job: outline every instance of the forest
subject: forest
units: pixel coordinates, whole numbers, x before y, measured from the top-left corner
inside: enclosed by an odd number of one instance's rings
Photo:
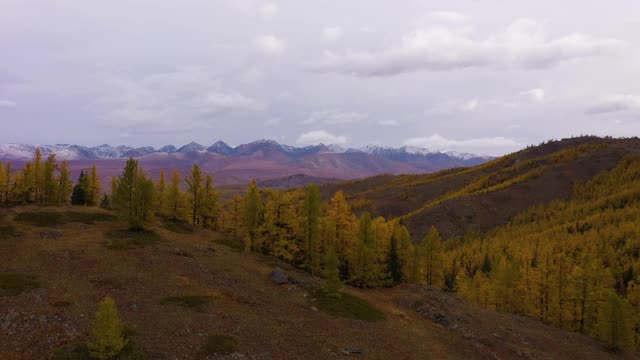
[[[339,190],[325,202],[317,185],[288,190],[259,189],[254,180],[250,183],[245,194],[227,198],[214,186],[214,179],[196,164],[185,178],[175,169],[169,174],[162,171],[155,183],[135,159],[129,159],[120,176],[112,178],[110,184],[102,185],[96,166],[81,172],[77,181],[72,182],[67,162],[56,162],[55,153],[44,159],[38,149],[33,159],[20,169],[13,169],[11,163],[0,163],[0,205],[7,206],[29,204],[95,206],[113,210],[133,229],[149,228],[160,219],[186,223],[225,234],[230,240],[242,242],[245,251],[273,256],[311,274],[331,277],[338,282],[361,288],[388,287],[400,283],[418,283],[451,291],[484,308],[525,315],[562,328],[602,338],[612,349],[637,346],[640,342],[640,232],[637,224],[640,208],[640,157],[627,157],[612,170],[603,173],[589,181],[575,184],[571,198],[532,208],[515,217],[507,224],[485,233],[474,233],[444,241],[435,227],[431,227],[424,238],[414,239],[404,225],[402,217],[387,219],[364,212],[357,216],[344,194]]]

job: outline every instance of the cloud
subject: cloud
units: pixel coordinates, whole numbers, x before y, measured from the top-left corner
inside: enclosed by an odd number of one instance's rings
[[[478,98],[462,101],[453,100],[436,104],[425,113],[430,114],[450,114],[463,112],[468,113],[475,112],[485,108],[493,107],[494,108],[514,108],[518,106],[532,103],[537,104],[541,103],[545,101],[545,91],[541,88],[536,88],[521,92],[516,95],[511,96],[487,98],[483,99]]]
[[[273,17],[277,15],[279,11],[279,9],[277,5],[273,3],[267,3],[262,5],[259,9],[259,13],[261,17],[268,19]]]
[[[479,104],[479,100],[476,98],[465,102],[462,106],[462,111],[467,112],[472,112],[476,110],[478,108]]]
[[[343,124],[355,122],[360,121],[368,117],[366,114],[351,111],[331,110],[323,110],[311,113],[309,117],[306,120],[302,121],[302,124],[307,124],[322,123],[330,125]]]
[[[302,145],[314,145],[322,143],[327,145],[332,144],[338,145],[347,143],[346,137],[341,135],[335,135],[324,130],[316,130],[308,132],[302,134],[297,138],[296,143]]]
[[[498,34],[485,38],[478,38],[471,32],[453,27],[439,26],[416,30],[404,36],[399,44],[375,51],[349,51],[341,53],[326,51],[323,58],[319,61],[308,63],[307,70],[320,73],[337,73],[365,77],[390,76],[417,71],[448,71],[458,69],[494,67],[515,67],[527,69],[549,68],[563,62],[610,54],[621,48],[624,43],[615,39],[601,39],[580,33],[554,38],[548,38],[540,24],[528,19],[518,19]]]
[[[341,27],[335,26],[331,27],[325,27],[322,32],[322,35],[324,39],[330,41],[334,41],[338,39],[343,35],[343,31]]]
[[[266,120],[264,124],[266,126],[277,126],[281,123],[281,119],[279,118],[271,118],[267,120]]]
[[[521,147],[521,144],[511,139],[503,137],[481,138],[476,138],[460,140],[446,138],[438,134],[434,134],[427,137],[416,137],[407,139],[404,144],[408,146],[414,146],[439,151],[463,151],[474,152],[483,154],[502,153],[515,150]]]
[[[481,100],[477,98],[461,101],[453,100],[441,103],[436,104],[424,113],[429,114],[444,114],[465,113],[469,113],[477,111],[482,107],[484,107],[490,104],[496,104],[496,102],[492,100],[490,101]]]
[[[231,89],[224,89],[210,72],[202,68],[187,68],[169,72],[152,74],[137,80],[110,75],[103,79],[106,94],[90,106],[102,119],[103,123],[113,127],[125,129],[129,132],[144,133],[164,133],[180,131],[187,131],[199,128],[210,128],[217,124],[216,119],[231,118],[251,112],[259,112],[267,107],[263,102]]]
[[[631,111],[640,111],[640,95],[626,94],[620,94],[618,95],[614,95],[607,97],[595,105],[587,109],[587,113],[594,115],[609,113]]]
[[[258,102],[251,98],[234,92],[228,93],[217,91],[213,91],[203,95],[202,100],[195,102],[200,104],[200,111],[204,114],[217,114],[223,112],[237,110],[244,110],[253,111],[261,109],[263,107]]]
[[[377,122],[379,123],[377,124],[384,126],[399,126],[399,123],[395,120],[381,120]]]
[[[536,102],[544,102],[545,98],[545,93],[544,89],[540,88],[535,88],[525,91],[521,92],[520,95],[523,96],[531,101]]]
[[[4,107],[6,108],[10,108],[17,107],[17,103],[11,100],[5,99],[0,99],[0,108]]]
[[[463,14],[457,12],[449,11],[436,11],[429,14],[429,17],[435,20],[443,22],[458,23],[463,23],[469,21],[470,19],[469,17]]]
[[[280,56],[285,50],[285,45],[284,41],[273,35],[260,35],[255,40],[255,44],[258,50],[264,54],[268,56]]]

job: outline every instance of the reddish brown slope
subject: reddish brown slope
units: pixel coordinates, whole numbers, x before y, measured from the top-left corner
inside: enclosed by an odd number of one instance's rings
[[[447,170],[432,174],[375,177],[358,181],[322,186],[325,198],[337,190],[342,190],[355,202],[358,211],[366,211],[389,218],[402,217],[414,236],[423,237],[430,226],[435,225],[445,237],[464,235],[469,230],[484,231],[505,223],[515,215],[531,206],[569,197],[575,183],[589,179],[602,171],[611,169],[625,156],[640,154],[640,139],[605,139],[586,137],[553,142],[521,151],[473,168]]]

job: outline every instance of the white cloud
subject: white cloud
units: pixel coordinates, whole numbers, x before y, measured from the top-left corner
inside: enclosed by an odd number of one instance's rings
[[[399,126],[399,123],[395,120],[381,120],[377,122],[379,123],[377,124],[384,126]]]
[[[341,135],[335,135],[324,130],[316,130],[301,134],[296,141],[297,144],[304,145],[314,145],[322,143],[326,145],[333,144],[338,145],[347,143],[346,137]]]
[[[449,11],[437,11],[429,14],[429,17],[435,20],[443,22],[458,23],[463,23],[469,21],[469,17],[463,14],[457,12]]]
[[[266,18],[271,18],[277,15],[279,11],[279,9],[277,5],[273,3],[267,3],[262,5],[259,9],[259,13],[261,17]]]
[[[302,121],[302,124],[307,124],[322,123],[330,125],[343,124],[355,122],[360,121],[368,117],[366,114],[351,111],[331,110],[323,110],[311,113],[309,117],[306,120]]]
[[[487,38],[479,38],[472,32],[454,27],[436,26],[425,29],[418,29],[404,36],[399,44],[377,51],[349,51],[342,53],[326,51],[322,60],[307,64],[309,70],[322,73],[331,72],[367,77],[382,76],[391,76],[414,71],[444,71],[456,69],[509,66],[530,69],[551,67],[562,62],[610,54],[622,47],[623,42],[613,39],[601,39],[580,33],[554,38],[548,38],[540,24],[528,19],[519,19],[508,26],[505,30]]]
[[[264,124],[266,126],[277,126],[281,123],[281,119],[279,118],[271,118],[267,120],[266,120]]]
[[[487,98],[484,99],[476,98],[464,101],[459,101],[453,100],[437,104],[426,111],[426,114],[450,114],[462,112],[475,112],[487,108],[514,108],[518,106],[532,103],[537,104],[545,102],[545,91],[541,88],[535,88],[525,91],[523,91],[516,95],[511,96]]]
[[[4,107],[9,108],[17,107],[17,103],[11,100],[5,99],[0,99],[0,108]]]
[[[483,154],[502,153],[515,150],[521,147],[521,144],[511,139],[503,137],[481,138],[476,138],[460,140],[446,138],[438,134],[434,134],[426,137],[418,137],[410,138],[405,141],[405,145],[429,149],[439,151],[465,151]]]
[[[322,32],[322,35],[324,39],[330,41],[334,41],[338,39],[343,35],[343,31],[341,27],[337,26],[334,26],[330,27],[325,27]]]
[[[271,56],[278,56],[282,54],[285,50],[285,45],[284,41],[277,37],[273,35],[260,35],[255,40],[255,44],[259,51],[266,55]]]
[[[253,99],[237,93],[226,93],[218,91],[213,91],[203,95],[202,99],[198,102],[201,104],[200,111],[205,114],[216,114],[221,112],[237,110],[247,110],[252,111],[261,109],[263,106]]]
[[[601,101],[595,105],[587,109],[587,113],[592,114],[599,114],[619,112],[632,111],[640,111],[640,95],[628,94],[619,94],[606,97]]]
[[[478,108],[479,104],[479,100],[476,98],[465,102],[462,106],[462,110],[466,112],[472,112],[476,110]]]
[[[192,130],[198,128],[209,128],[217,124],[216,119],[233,117],[251,112],[258,112],[266,109],[266,104],[251,97],[229,89],[223,89],[213,75],[203,68],[188,68],[170,72],[150,75],[138,80],[109,76],[104,79],[106,94],[92,105],[92,109],[99,114],[105,124],[111,126],[125,128],[130,132],[145,133],[161,133]]]
[[[519,95],[521,95],[534,102],[544,102],[545,98],[545,93],[544,89],[540,88],[536,88],[525,91],[524,91]]]
[[[429,109],[424,113],[428,114],[450,114],[462,112],[468,113],[478,111],[482,107],[486,106],[487,103],[477,98],[472,99],[463,101],[459,101],[453,100],[441,103],[436,104]]]

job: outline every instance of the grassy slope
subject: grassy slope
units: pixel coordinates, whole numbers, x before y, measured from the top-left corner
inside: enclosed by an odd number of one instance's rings
[[[356,206],[357,211],[366,211],[389,218],[403,217],[410,231],[416,238],[423,237],[431,225],[435,225],[444,237],[461,236],[470,230],[485,231],[505,223],[515,215],[534,205],[545,204],[555,199],[568,198],[575,182],[588,180],[602,171],[611,169],[629,153],[640,154],[640,139],[625,139],[575,138],[550,143],[521,151],[472,168],[447,170],[437,173],[421,175],[381,176],[339,184],[326,185],[321,188],[326,199],[336,190],[343,190]]]
[[[55,228],[62,233],[57,239],[41,239],[43,228],[22,224],[13,224],[22,235],[0,240],[0,272],[35,274],[42,288],[28,291],[16,296],[0,297],[0,326],[8,326],[0,331],[0,359],[44,359],[54,347],[84,339],[97,303],[104,296],[113,295],[125,321],[136,330],[135,340],[154,358],[198,358],[209,334],[231,335],[238,340],[240,353],[254,359],[321,359],[340,358],[344,347],[360,348],[365,359],[463,359],[522,358],[523,354],[540,359],[564,358],[599,359],[614,358],[596,340],[558,330],[527,319],[478,309],[450,294],[413,287],[364,291],[348,290],[351,294],[367,300],[384,313],[384,321],[367,322],[335,317],[313,309],[308,301],[309,292],[299,287],[275,286],[266,279],[273,265],[257,257],[238,252],[214,242],[216,235],[205,230],[191,234],[176,234],[160,228],[155,230],[166,239],[144,248],[111,251],[104,246],[105,234],[123,225],[111,222],[99,222],[93,225],[70,223]],[[165,297],[185,295],[210,296],[210,303],[202,312],[162,301]],[[449,321],[444,327],[423,314],[425,308],[441,312]],[[0,210],[6,223],[25,208]],[[319,280],[297,273],[298,278],[317,284]],[[177,256],[177,250],[190,252],[194,257]]]

